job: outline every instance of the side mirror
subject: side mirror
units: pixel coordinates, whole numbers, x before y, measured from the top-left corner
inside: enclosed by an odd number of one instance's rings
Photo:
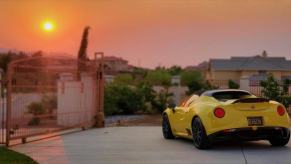
[[[169,105],[168,103],[168,108],[170,108],[173,112],[174,113],[175,113],[175,109],[176,105],[175,103],[170,103]]]

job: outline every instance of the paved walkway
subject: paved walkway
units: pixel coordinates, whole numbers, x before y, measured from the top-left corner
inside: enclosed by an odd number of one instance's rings
[[[257,142],[250,142],[246,143],[241,146],[237,143],[219,145],[215,145],[213,149],[201,151],[196,149],[189,140],[178,139],[174,140],[164,140],[161,133],[161,127],[155,126],[143,127],[113,127],[101,129],[94,129],[57,137],[46,140],[42,140],[22,145],[11,147],[15,150],[26,154],[30,156],[41,164],[98,164],[216,164],[242,164],[246,163],[253,164],[275,164],[273,163],[287,164],[291,164],[291,143],[286,147],[277,148],[270,146],[268,142],[263,141]]]

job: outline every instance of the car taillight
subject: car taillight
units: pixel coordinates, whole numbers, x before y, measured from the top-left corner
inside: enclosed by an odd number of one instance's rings
[[[214,115],[218,118],[223,118],[225,116],[225,112],[223,108],[218,107],[214,109]]]
[[[286,112],[284,107],[282,106],[278,106],[277,109],[277,113],[281,116],[283,116],[285,113]]]

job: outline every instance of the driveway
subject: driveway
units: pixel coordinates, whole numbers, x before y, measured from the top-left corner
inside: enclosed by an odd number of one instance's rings
[[[291,160],[291,143],[286,147],[279,148],[270,146],[268,142],[263,141],[257,142],[248,142],[241,145],[238,143],[231,143],[216,145],[210,150],[198,150],[193,146],[191,141],[182,139],[168,140],[163,139],[160,126],[140,126],[138,127],[112,127],[100,129],[94,129],[38,141],[12,147],[11,149],[21,152],[30,156],[41,164],[99,164],[216,164],[242,164],[246,163],[253,164],[272,164],[276,163],[285,164],[290,164]]]

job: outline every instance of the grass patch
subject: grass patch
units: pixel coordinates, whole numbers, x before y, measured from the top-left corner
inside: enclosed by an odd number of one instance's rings
[[[12,150],[10,150],[4,147],[0,147],[0,163],[3,164],[37,164],[37,162],[36,162],[29,157],[19,153]]]

